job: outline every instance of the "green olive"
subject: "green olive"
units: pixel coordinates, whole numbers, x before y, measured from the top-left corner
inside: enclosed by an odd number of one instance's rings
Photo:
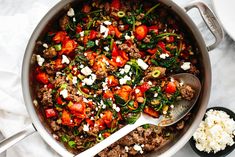
[[[121,11],[120,10],[117,14],[119,18],[121,18],[125,16],[125,12]]]

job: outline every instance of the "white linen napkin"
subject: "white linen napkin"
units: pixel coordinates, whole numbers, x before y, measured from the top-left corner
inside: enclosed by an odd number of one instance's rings
[[[32,0],[7,0],[0,0],[0,130],[5,137],[8,137],[13,134],[22,129],[31,123],[31,121],[25,107],[21,87],[21,70],[23,57],[26,46],[31,35],[34,29],[41,19],[50,8],[56,4],[60,0],[42,0],[38,1]],[[6,157],[43,157],[41,156],[51,157],[58,156],[41,138],[37,132],[35,134],[20,142],[6,152]]]

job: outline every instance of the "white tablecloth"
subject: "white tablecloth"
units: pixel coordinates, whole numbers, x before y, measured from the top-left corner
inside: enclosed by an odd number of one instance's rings
[[[22,95],[21,86],[21,69],[24,52],[28,41],[34,29],[40,20],[51,7],[56,4],[59,0],[0,0],[0,83],[0,130],[5,137],[8,137],[31,123],[31,121],[27,113]],[[235,80],[235,63],[233,59],[235,59],[234,55],[235,51],[234,43],[227,35],[225,39],[219,48],[210,53],[213,72],[213,79],[212,92],[209,106],[225,106],[235,111],[235,106],[232,105],[235,98],[234,82]],[[49,157],[54,157],[58,156],[49,146],[44,143],[40,136],[36,133],[17,144],[6,152],[7,157],[40,157],[44,156]],[[203,33],[206,41],[211,42],[211,37],[206,30],[202,21],[199,15],[196,11],[191,11],[190,15]],[[196,156],[188,144],[175,155],[175,157],[190,156]],[[182,5],[192,0],[175,0],[178,4]],[[234,151],[229,157],[235,156]],[[205,2],[210,3],[210,0],[204,0]]]

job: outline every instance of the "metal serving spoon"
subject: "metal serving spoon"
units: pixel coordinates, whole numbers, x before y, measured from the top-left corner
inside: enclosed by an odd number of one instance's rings
[[[189,101],[187,100],[180,100],[176,102],[175,101],[174,108],[171,112],[169,117],[167,118],[162,116],[159,118],[154,118],[143,113],[141,113],[141,114],[137,121],[133,124],[129,124],[120,129],[107,138],[102,141],[89,149],[77,155],[76,157],[92,157],[104,149],[117,141],[138,127],[145,124],[150,124],[158,126],[168,126],[172,125],[176,123],[180,120],[192,109],[196,102],[200,94],[201,88],[201,84],[198,78],[195,76],[191,74],[185,73],[180,73],[182,74],[178,74],[170,76],[170,78],[176,80],[181,83],[191,86],[195,91],[193,99]]]

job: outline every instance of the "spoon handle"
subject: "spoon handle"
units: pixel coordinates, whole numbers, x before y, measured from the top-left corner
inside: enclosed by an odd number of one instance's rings
[[[123,137],[141,125],[140,123],[136,123],[134,124],[129,124],[120,129],[116,132],[111,135],[106,139],[105,139],[89,149],[75,156],[76,157],[92,157],[96,155],[98,153],[104,149],[117,141],[121,138]]]

